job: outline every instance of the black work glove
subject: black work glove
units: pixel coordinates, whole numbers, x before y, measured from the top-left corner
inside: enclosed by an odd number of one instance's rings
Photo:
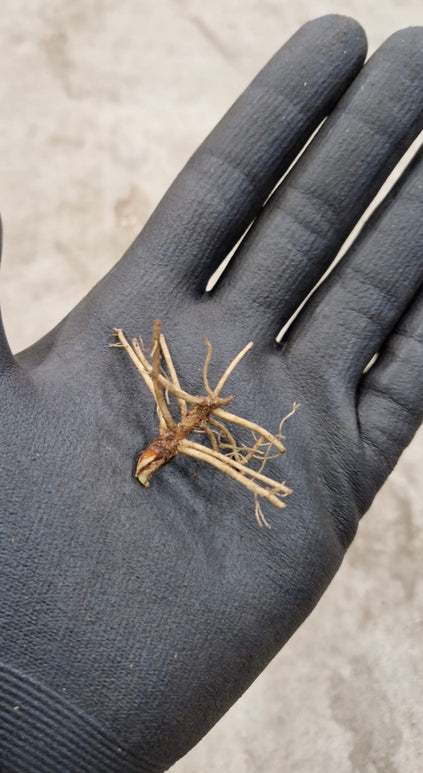
[[[414,28],[390,37],[361,72],[366,42],[357,23],[332,15],[306,25],[272,59],[189,162],[125,257],[52,333],[14,359],[2,337],[0,506],[2,515],[0,680],[2,771],[160,772],[192,747],[243,692],[311,611],[339,566],[360,520],[422,418],[423,254],[423,166],[419,156],[293,324],[280,347],[274,337],[318,281],[391,170],[422,127],[423,83],[423,34]],[[114,326],[149,340],[154,318],[160,318],[184,389],[201,394],[205,335],[214,345],[209,379],[214,383],[248,339],[256,343],[228,381],[226,394],[235,394],[230,409],[274,431],[295,400],[302,406],[284,427],[288,452],[273,464],[294,491],[283,511],[264,504],[271,530],[257,526],[251,493],[215,469],[180,456],[161,470],[144,490],[132,475],[133,457],[157,435],[157,417],[151,395],[122,349],[109,349]],[[204,293],[207,279],[255,217],[255,222],[213,293]],[[268,196],[315,128],[329,114],[327,122],[269,201]],[[365,375],[363,369],[376,351],[380,358]]]

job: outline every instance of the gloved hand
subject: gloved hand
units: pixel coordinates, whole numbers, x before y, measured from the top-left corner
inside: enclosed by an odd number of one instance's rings
[[[341,245],[423,123],[423,31],[409,28],[392,36],[362,69],[366,39],[356,22],[332,15],[305,25],[268,64],[187,164],[142,232],[119,263],[51,333],[14,359],[1,335],[1,541],[0,736],[2,772],[162,771],[194,745],[250,684],[311,611],[338,568],[361,518],[422,419],[423,253],[423,165],[419,156],[364,228],[352,248],[314,294],[278,346],[274,338],[333,261]],[[151,395],[122,349],[110,349],[114,326],[149,340],[154,318],[160,318],[183,388],[200,394],[206,335],[214,345],[209,380],[215,384],[231,359],[251,338],[255,345],[228,380],[226,393],[235,395],[230,409],[274,431],[295,400],[302,406],[284,427],[288,452],[273,464],[294,491],[283,511],[264,504],[271,530],[257,527],[251,493],[213,468],[180,456],[155,475],[146,490],[132,477],[133,458],[157,435],[157,417]],[[254,219],[253,225],[214,291],[205,293],[207,279]],[[272,190],[325,115],[328,120],[268,202]],[[362,373],[375,351],[379,359],[367,373]]]

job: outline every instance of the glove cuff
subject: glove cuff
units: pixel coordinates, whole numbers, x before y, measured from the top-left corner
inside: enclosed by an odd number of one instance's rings
[[[11,773],[95,773],[139,773],[152,770],[151,765],[143,765],[143,761],[121,746],[101,724],[77,709],[64,697],[38,683],[21,672],[0,662],[0,750],[1,770]]]

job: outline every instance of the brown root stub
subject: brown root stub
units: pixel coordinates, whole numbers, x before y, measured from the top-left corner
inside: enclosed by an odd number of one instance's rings
[[[295,402],[291,411],[281,422],[275,435],[255,423],[227,411],[223,408],[231,403],[233,396],[221,397],[220,393],[230,375],[253,345],[252,341],[244,347],[228,366],[214,389],[209,386],[208,369],[212,353],[211,343],[206,339],[207,353],[203,367],[203,382],[206,395],[191,395],[181,388],[165,337],[161,332],[160,319],[154,322],[152,348],[149,356],[145,352],[142,340],[133,339],[131,346],[121,329],[114,329],[119,343],[109,345],[113,347],[123,347],[146,383],[156,402],[159,424],[159,434],[139,456],[135,475],[141,484],[148,488],[152,475],[181,453],[215,467],[244,486],[254,494],[256,519],[260,526],[270,527],[262,512],[259,499],[264,499],[281,510],[287,505],[282,499],[293,492],[285,483],[273,479],[264,474],[265,464],[285,451],[282,441],[282,426],[286,419],[294,413],[298,406]],[[252,436],[252,444],[238,443],[227,424],[232,424],[250,432]],[[175,398],[179,409],[179,421],[175,420],[169,408],[169,394]],[[197,443],[187,438],[194,432],[202,435],[211,444]],[[256,461],[255,469],[249,464]]]
[[[177,443],[175,442],[174,433],[170,433],[164,436],[159,436],[142,452],[138,460],[135,476],[145,487],[149,487],[149,482],[153,474],[170,461],[178,454]]]

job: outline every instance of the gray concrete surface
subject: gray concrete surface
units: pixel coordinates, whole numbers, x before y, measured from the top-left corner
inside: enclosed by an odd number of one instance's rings
[[[269,56],[307,19],[332,11],[353,15],[365,26],[372,51],[394,29],[423,22],[422,0],[387,0],[379,5],[370,0],[337,1],[215,0],[207,4],[198,0],[90,0],[3,0],[0,18],[0,103],[2,107],[0,141],[0,205],[4,221],[5,241],[1,285],[3,313],[13,349],[25,347],[56,323],[122,254],[188,156]],[[174,773],[394,773],[420,773],[423,769],[423,658],[422,647],[423,619],[423,432],[419,432],[370,510],[337,578],[311,617],[233,709],[186,758],[173,767]]]

